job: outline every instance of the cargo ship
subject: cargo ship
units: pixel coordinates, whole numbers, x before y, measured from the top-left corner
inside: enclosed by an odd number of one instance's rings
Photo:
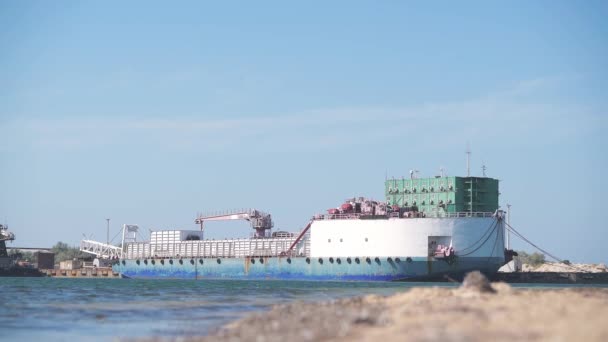
[[[385,199],[378,201],[361,197],[348,199],[337,207],[312,217],[302,230],[296,232],[274,231],[271,215],[256,209],[241,210],[197,216],[194,221],[198,229],[152,231],[148,242],[137,241],[138,225],[124,225],[122,247],[117,247],[86,240],[81,241],[81,250],[105,258],[113,259],[113,269],[125,278],[235,279],[247,279],[369,281],[396,281],[459,278],[466,272],[478,270],[490,275],[496,272],[506,261],[504,212],[498,206],[499,191],[497,179],[485,177],[446,177],[417,178],[413,173],[409,178],[385,179]],[[206,224],[220,220],[248,220],[253,228],[252,236],[246,238],[216,240],[203,238]]]

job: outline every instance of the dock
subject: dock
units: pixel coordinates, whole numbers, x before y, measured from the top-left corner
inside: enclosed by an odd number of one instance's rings
[[[71,270],[53,269],[41,269],[40,271],[43,275],[47,277],[64,278],[121,278],[120,274],[113,271],[110,267],[104,268],[84,268]]]
[[[535,283],[558,284],[608,284],[608,272],[595,273],[573,272],[499,272],[491,277],[492,281],[500,281],[508,283]]]

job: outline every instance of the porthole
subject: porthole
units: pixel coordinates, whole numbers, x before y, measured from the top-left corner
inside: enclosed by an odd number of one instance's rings
[[[137,266],[138,265],[140,265],[140,261],[138,258],[136,261]]]
[[[255,264],[255,259],[253,258],[251,258],[251,263],[254,264]]]
[[[179,261],[180,266],[181,265],[183,265],[183,261],[181,258]]]
[[[347,259],[347,263],[351,264],[352,261],[350,257],[348,258]]]
[[[194,264],[195,263],[193,259],[191,259],[190,262],[193,266]]]
[[[412,262],[412,258],[411,257],[407,257],[406,260],[409,264],[410,263]]]
[[[341,259],[339,258],[337,258],[336,261],[338,264],[341,264]]]
[[[154,259],[151,261],[152,265],[156,265],[154,264],[156,263]]]
[[[218,258],[216,261],[218,264],[221,264],[221,259]]]
[[[320,264],[323,264],[323,259],[321,258],[319,258],[318,261]]]
[[[287,258],[287,261],[290,265],[291,263],[291,259],[289,258]]]
[[[264,263],[264,259],[262,258],[260,258],[259,261],[262,265]]]
[[[164,265],[165,261],[164,263],[164,260],[161,260],[161,264]]]
[[[368,257],[367,259],[366,257],[366,261],[369,265],[371,263],[371,259]]]
[[[358,265],[360,263],[360,259],[359,258],[355,258],[355,261]]]
[[[148,260],[146,258],[144,261],[144,264],[148,265],[146,264],[148,264]]]
[[[199,264],[203,265],[202,264],[204,263],[203,259],[199,259]]]
[[[308,257],[307,256],[306,261],[309,265],[310,263],[310,258]]]
[[[400,258],[395,258],[395,262],[398,263],[400,263],[401,259],[400,261]]]
[[[168,261],[170,262],[169,263],[172,265],[174,262],[172,259]]]
[[[126,265],[126,264],[125,260],[122,260],[122,265]]]
[[[380,260],[377,256],[374,260],[375,262],[379,264],[380,262]]]
[[[330,263],[334,263],[334,261],[333,257],[330,257],[329,259]]]

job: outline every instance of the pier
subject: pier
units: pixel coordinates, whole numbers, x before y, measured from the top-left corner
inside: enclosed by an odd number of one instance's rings
[[[608,273],[604,272],[600,273],[568,272],[499,272],[490,278],[493,281],[500,281],[508,283],[536,283],[559,284],[608,284]]]
[[[60,269],[41,269],[40,271],[43,275],[43,276],[59,278],[121,278],[120,274],[113,271],[110,267],[104,268],[83,268],[70,270]]]

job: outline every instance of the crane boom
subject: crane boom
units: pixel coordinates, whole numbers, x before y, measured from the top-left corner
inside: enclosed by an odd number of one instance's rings
[[[252,227],[256,231],[255,236],[259,238],[266,236],[266,231],[273,227],[272,219],[270,214],[254,209],[249,209],[245,210],[240,210],[208,215],[200,215],[196,218],[195,223],[200,225],[202,231],[204,227],[204,222],[215,221],[238,220],[244,220],[249,221]]]

